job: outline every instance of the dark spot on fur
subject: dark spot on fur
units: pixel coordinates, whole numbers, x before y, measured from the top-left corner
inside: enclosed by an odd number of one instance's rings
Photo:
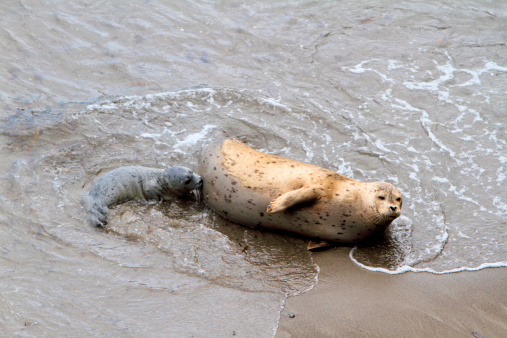
[[[262,212],[259,213],[260,217],[264,217],[264,213]]]
[[[238,183],[236,181],[232,181],[231,183],[232,185],[236,185]]]

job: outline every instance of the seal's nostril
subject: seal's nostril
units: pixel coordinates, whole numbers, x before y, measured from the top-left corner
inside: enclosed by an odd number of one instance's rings
[[[394,211],[398,208],[395,206],[390,206],[390,208],[393,212]]]

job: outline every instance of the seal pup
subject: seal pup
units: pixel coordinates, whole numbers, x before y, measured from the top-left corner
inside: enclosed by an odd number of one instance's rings
[[[99,226],[103,226],[107,224],[107,219],[110,206],[133,199],[142,201],[153,200],[171,200],[178,196],[184,195],[195,189],[201,188],[202,184],[202,178],[194,173],[188,168],[180,166],[176,166],[165,169],[158,169],[139,166],[128,166],[115,169],[101,177],[95,184],[88,195],[85,199],[86,206],[89,213],[89,220],[92,225]]]
[[[199,172],[204,177],[203,190],[203,197],[206,204],[227,219],[250,227],[286,231],[308,238],[340,244],[354,244],[365,240],[384,230],[395,219],[400,216],[402,201],[401,193],[391,184],[384,182],[365,183],[354,180],[333,171],[309,164],[257,151],[237,140],[222,135],[212,140],[202,152],[199,159]]]

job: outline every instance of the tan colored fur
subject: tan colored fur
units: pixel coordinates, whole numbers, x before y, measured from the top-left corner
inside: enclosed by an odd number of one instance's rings
[[[397,189],[390,184],[382,182],[367,183],[356,181],[338,173],[320,167],[257,151],[235,139],[226,139],[219,141],[215,141],[204,151],[200,161],[200,171],[204,178],[203,192],[206,203],[226,217],[236,222],[250,226],[268,228],[293,232],[308,237],[321,239],[341,243],[356,243],[368,237],[378,230],[382,230],[400,215],[401,203],[401,195]],[[381,194],[384,200],[378,199]]]

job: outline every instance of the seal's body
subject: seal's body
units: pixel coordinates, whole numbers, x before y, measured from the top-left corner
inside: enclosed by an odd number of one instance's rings
[[[188,168],[177,166],[164,169],[157,169],[138,166],[129,166],[116,169],[101,177],[95,184],[89,194],[85,199],[89,216],[90,224],[98,226],[102,226],[107,224],[108,207],[129,200],[138,200],[142,201],[153,200],[170,200],[187,193],[202,186],[202,178],[194,173]]]
[[[223,137],[218,137],[205,148],[200,156],[199,169],[204,179],[203,194],[206,204],[226,218],[238,223],[257,228],[264,228],[291,232],[305,237],[343,244],[352,244],[362,241],[379,231],[383,231],[401,213],[401,194],[393,185],[383,182],[365,183],[353,180],[341,174],[312,165],[256,151],[237,140]]]

